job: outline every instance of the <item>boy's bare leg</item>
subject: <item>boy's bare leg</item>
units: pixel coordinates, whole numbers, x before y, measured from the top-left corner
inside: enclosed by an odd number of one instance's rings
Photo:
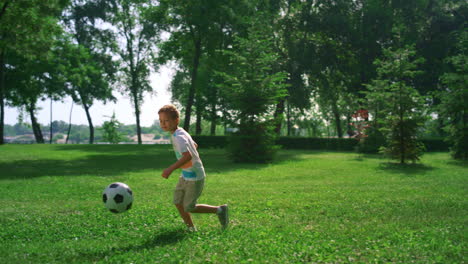
[[[214,206],[203,204],[197,204],[195,208],[192,212],[193,213],[209,213],[216,214],[219,206]]]
[[[194,227],[194,226],[190,213],[187,212],[186,213],[182,204],[176,204],[176,206],[181,216],[184,221],[184,222],[187,226],[188,227]]]

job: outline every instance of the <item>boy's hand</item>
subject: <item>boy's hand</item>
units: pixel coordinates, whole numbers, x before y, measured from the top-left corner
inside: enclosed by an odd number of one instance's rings
[[[173,171],[169,168],[168,168],[164,170],[162,174],[162,177],[166,179],[168,179],[168,178]]]

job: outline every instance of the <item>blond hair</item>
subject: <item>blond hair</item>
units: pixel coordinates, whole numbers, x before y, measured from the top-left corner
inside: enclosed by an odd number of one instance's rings
[[[167,104],[169,105],[164,105],[158,112],[158,114],[163,113],[165,113],[169,115],[174,120],[179,118],[180,117],[180,113],[179,112],[175,106],[171,104]]]

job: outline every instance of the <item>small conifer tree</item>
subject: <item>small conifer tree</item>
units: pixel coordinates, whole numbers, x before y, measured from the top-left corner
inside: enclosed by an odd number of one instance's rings
[[[276,135],[274,131],[275,122],[273,117],[274,107],[287,93],[285,80],[287,74],[278,69],[279,59],[273,47],[273,31],[270,25],[264,23],[266,16],[260,14],[251,21],[247,37],[236,37],[233,48],[223,53],[230,57],[230,69],[226,72],[217,73],[224,79],[223,90],[231,109],[235,109],[232,113],[236,120],[235,125],[239,130],[230,137],[230,153],[235,162],[247,162],[262,163],[272,161],[276,148],[275,143]]]
[[[413,86],[413,80],[418,73],[417,66],[424,59],[414,59],[415,53],[413,46],[405,46],[407,47],[394,49],[388,48],[383,50],[383,58],[375,61],[377,68],[378,77],[367,86],[368,90],[366,94],[366,99],[379,107],[379,121],[380,130],[383,134],[386,140],[385,146],[380,148],[380,152],[393,159],[398,159],[400,163],[404,163],[408,160],[417,161],[425,150],[424,146],[418,137],[419,131],[423,124],[425,119],[424,110],[424,102],[423,98]]]
[[[109,121],[105,121],[102,126],[103,134],[103,140],[112,144],[117,144],[123,140],[123,136],[122,135],[118,130],[119,128],[122,124],[117,120],[115,116],[115,111]]]

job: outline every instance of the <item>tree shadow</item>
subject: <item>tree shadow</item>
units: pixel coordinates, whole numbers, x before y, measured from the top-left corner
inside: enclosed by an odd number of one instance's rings
[[[319,155],[325,152],[318,151],[314,151],[308,152],[305,150],[280,150],[277,154],[273,161],[269,163],[237,163],[232,161],[227,150],[213,149],[203,149],[199,150],[204,166],[207,173],[212,172],[217,173],[221,173],[236,170],[259,170],[268,167],[272,165],[280,165],[285,162],[305,160],[304,154],[308,154]]]
[[[468,168],[468,160],[453,160],[453,159],[446,163],[453,166],[456,166],[464,168]]]
[[[371,159],[376,160],[380,160],[384,159],[382,155],[380,154],[362,153],[356,153],[355,151],[356,155],[354,159],[354,160],[359,161],[365,161]]]
[[[408,164],[403,164],[392,162],[384,162],[379,165],[379,169],[381,169],[387,171],[391,173],[395,173],[409,175],[421,174],[434,169],[434,167],[423,164],[416,163]]]
[[[155,162],[156,157],[143,154],[136,154],[132,155],[88,155],[84,157],[71,160],[49,159],[25,160],[17,160],[10,162],[4,162],[0,163],[0,170],[1,172],[0,179],[25,179],[46,176],[79,176],[83,175],[110,176],[130,172],[136,172],[149,169],[158,170],[164,169],[164,164],[171,164],[169,159],[163,156],[156,159],[160,162]]]
[[[164,151],[172,150],[172,146],[167,144],[166,145],[150,144],[137,145],[135,144],[71,144],[69,145],[54,145],[54,150],[65,151],[76,151],[97,153],[135,153]]]
[[[0,180],[5,179],[26,179],[44,176],[80,176],[84,175],[103,176],[113,176],[126,173],[138,172],[148,170],[153,170],[157,173],[165,169],[176,161],[175,155],[169,146],[142,145],[64,145],[57,146],[52,150],[63,151],[65,158],[68,152],[73,152],[82,151],[87,153],[78,155],[75,159],[65,159],[53,158],[55,159],[42,158],[30,160],[16,160],[0,162]],[[207,173],[213,172],[217,173],[243,169],[248,169],[257,170],[271,165],[293,160],[302,160],[300,156],[305,151],[294,151],[284,150],[279,152],[277,157],[272,164],[255,164],[235,163],[230,160],[227,151],[218,149],[200,149],[199,151]],[[321,152],[311,152],[318,155]]]

